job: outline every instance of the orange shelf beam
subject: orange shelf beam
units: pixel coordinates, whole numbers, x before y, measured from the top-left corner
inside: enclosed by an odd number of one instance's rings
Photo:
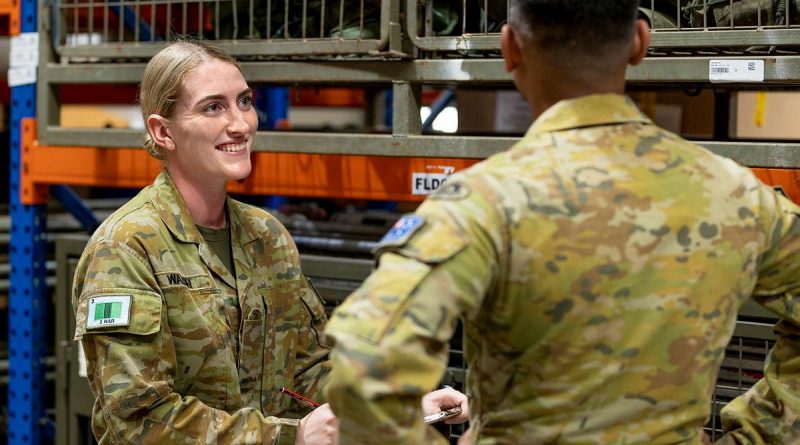
[[[343,155],[287,154],[257,152],[252,155],[253,171],[246,180],[229,183],[229,192],[242,194],[408,201],[421,201],[426,196],[413,194],[414,173],[440,175],[461,170],[479,161],[472,159],[387,157]],[[126,149],[114,148],[41,146],[37,144],[35,119],[23,119],[23,136],[21,196],[24,204],[44,203],[47,199],[47,186],[56,184],[87,186],[141,188],[150,184],[161,169],[161,162],[150,157],[143,149],[133,148]],[[800,203],[800,170],[753,168],[754,173],[764,182],[780,189],[794,201]]]
[[[20,12],[21,14],[20,5],[20,0],[0,0],[0,16],[8,16],[9,35],[15,36],[20,34]]]
[[[413,194],[413,174],[418,173],[440,175],[454,172],[475,164],[478,160],[356,156],[342,155],[289,154],[257,152],[252,155],[253,171],[247,179],[229,184],[229,192],[247,194],[408,201],[421,201],[426,196]],[[143,149],[128,148],[65,147],[37,145],[34,119],[24,119],[23,123],[22,182],[22,203],[30,204],[47,202],[47,186],[56,184],[111,187],[140,188],[150,184],[161,169],[161,162],[150,157]]]
[[[755,174],[761,181],[774,187],[787,196],[796,203],[800,204],[800,170],[794,169],[778,169],[752,168]]]

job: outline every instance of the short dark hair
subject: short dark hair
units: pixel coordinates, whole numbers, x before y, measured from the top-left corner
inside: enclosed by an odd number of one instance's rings
[[[558,49],[576,54],[591,55],[608,48],[631,37],[634,29],[633,25],[638,15],[639,0],[510,0],[512,13],[510,19],[511,24],[526,31],[537,45],[545,49]]]

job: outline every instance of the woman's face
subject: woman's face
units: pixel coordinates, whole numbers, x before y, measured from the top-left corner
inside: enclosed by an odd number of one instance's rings
[[[222,61],[213,59],[202,63],[187,75],[182,85],[174,115],[170,120],[170,132],[176,149],[168,155],[170,173],[202,185],[216,184],[216,179],[223,183],[228,180],[241,180],[251,173],[250,153],[258,122],[256,113],[253,107],[253,94],[237,67]]]

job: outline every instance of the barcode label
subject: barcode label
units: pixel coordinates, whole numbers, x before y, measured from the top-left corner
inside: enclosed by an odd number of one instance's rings
[[[764,60],[710,60],[709,65],[709,80],[712,82],[764,82]]]

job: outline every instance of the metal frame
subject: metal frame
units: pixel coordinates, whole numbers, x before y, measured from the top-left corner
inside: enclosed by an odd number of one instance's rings
[[[76,445],[88,442],[81,437],[80,417],[91,417],[94,399],[86,379],[79,376],[79,347],[73,339],[75,330],[75,319],[70,298],[75,267],[88,239],[88,235],[59,235],[55,244],[57,268],[56,273],[56,362],[56,445]]]
[[[322,85],[393,85],[393,122],[391,135],[361,134],[326,135],[296,132],[258,132],[254,150],[288,153],[356,154],[378,156],[397,155],[400,146],[403,156],[483,158],[507,148],[514,140],[505,138],[449,136],[441,138],[424,135],[418,116],[421,85],[509,85],[511,80],[500,59],[384,59],[364,54],[356,60],[330,60],[335,54],[359,52],[339,45],[353,42],[318,39],[276,41],[264,40],[219,41],[220,46],[236,55],[278,57],[293,54],[303,54],[317,58],[300,61],[243,61],[242,68],[249,82],[279,85],[307,84]],[[141,78],[145,63],[63,63],[73,56],[103,58],[123,56],[128,62],[151,56],[164,45],[155,41],[148,42],[85,46],[72,48],[54,44],[45,32],[40,40],[42,59],[39,81],[38,106],[38,135],[44,145],[98,146],[107,147],[137,147],[141,145],[141,135],[139,131],[106,129],[68,129],[58,126],[58,90],[61,84],[136,84]],[[800,41],[800,29],[731,29],[700,33],[694,29],[658,30],[653,32],[654,46],[694,48],[722,45],[737,46],[763,44],[774,45],[793,44]],[[652,57],[628,71],[628,81],[635,84],[695,85],[709,83],[709,61],[720,56],[696,57]],[[496,34],[463,35],[454,37],[428,37],[419,35],[419,0],[406,0],[406,31],[413,44],[424,51],[497,52],[500,40]],[[748,166],[779,167],[800,167],[799,144],[750,143],[724,144],[703,144],[720,154],[728,155]],[[732,58],[765,61],[765,80],[764,84],[728,85],[719,88],[766,88],[799,84],[800,56],[753,55]],[[381,4],[381,41],[388,40],[393,55],[403,54],[398,21],[400,0],[384,0]],[[50,18],[51,25],[57,23],[57,18]]]
[[[514,142],[512,138],[452,136],[442,137],[422,135],[422,126],[419,120],[419,92],[422,84],[457,85],[508,85],[512,80],[499,60],[448,59],[442,60],[330,61],[284,62],[245,62],[242,67],[250,82],[267,82],[280,85],[299,83],[318,84],[367,85],[393,84],[393,135],[365,134],[328,134],[293,132],[258,132],[254,146],[256,151],[292,153],[354,154],[378,156],[398,156],[483,158],[509,147]],[[56,90],[59,84],[134,83],[140,78],[145,64],[109,64],[59,65],[51,63],[42,72],[38,101],[40,113],[38,124],[39,139],[43,144],[114,147],[136,147],[141,145],[142,132],[135,130],[93,129],[68,129],[59,127],[55,116],[57,111]],[[664,84],[674,88],[678,82],[690,85],[708,82],[708,68],[710,57],[686,57],[682,58],[652,58],[628,71],[628,80],[635,84]],[[748,166],[787,168],[800,168],[800,146],[796,143],[710,143],[701,143],[721,155],[729,156]],[[765,83],[761,87],[794,85],[800,83],[800,56],[760,57],[765,63]],[[754,84],[742,85],[725,85],[724,88],[753,88]]]
[[[313,154],[289,154],[258,152],[252,156],[253,171],[247,179],[229,183],[228,192],[242,194],[385,200],[420,201],[425,197],[413,194],[412,179],[414,173],[433,173],[454,172],[475,164],[476,160],[444,158],[424,158],[403,156],[383,157],[370,157],[353,155]],[[28,167],[26,178],[32,190],[60,184],[113,187],[141,188],[150,184],[163,166],[141,149],[108,149],[93,147],[63,147],[35,146],[23,160]],[[35,193],[22,193],[23,202],[34,202],[39,196]],[[32,122],[26,122],[29,128],[34,128]],[[36,137],[26,132],[25,138]]]
[[[485,25],[484,33],[474,34],[463,34],[459,36],[439,36],[433,37],[419,34],[422,22],[426,28],[430,26],[432,19],[430,15],[432,8],[430,3],[426,3],[426,16],[421,23],[419,13],[420,0],[406,0],[406,30],[414,45],[421,50],[430,51],[449,51],[464,54],[473,51],[500,51],[500,40],[499,33],[488,33]]]
[[[396,0],[381,0],[379,35],[377,39],[346,38],[298,38],[288,37],[281,39],[275,38],[223,40],[214,41],[216,45],[235,56],[249,56],[260,55],[281,56],[304,55],[308,56],[337,54],[342,55],[360,54],[364,55],[378,53],[384,50],[389,41],[390,33],[390,19],[397,8]],[[128,58],[139,59],[151,57],[164,47],[166,43],[157,41],[152,33],[136,32],[136,36],[143,36],[139,41],[96,44],[92,45],[69,46],[61,43],[66,34],[59,12],[63,9],[76,8],[71,4],[62,7],[57,0],[50,7],[50,27],[55,53],[66,60],[77,58],[86,59],[109,58]],[[220,0],[185,0],[180,2],[172,0],[128,0],[125,4],[137,11],[134,21],[139,23],[138,6],[170,5],[179,4],[198,4],[202,10],[204,4],[211,8],[220,6]],[[89,4],[79,3],[77,7],[100,10],[104,9],[107,16],[110,2],[98,1]],[[274,3],[284,0],[270,0]],[[235,5],[236,1],[228,0]],[[339,4],[344,5],[343,0]]]
[[[419,33],[421,22],[417,0],[406,0],[406,23],[399,23],[400,0],[383,0],[381,9],[380,36],[377,40],[287,39],[219,41],[218,46],[243,59],[242,68],[248,81],[278,85],[311,84],[392,86],[392,134],[331,134],[284,132],[258,132],[254,150],[261,152],[395,156],[426,158],[484,158],[509,147],[516,139],[456,136],[439,137],[424,135],[419,110],[422,85],[510,85],[511,78],[496,55],[500,47],[498,34],[488,33],[435,38]],[[20,118],[32,116],[36,99],[39,138],[42,145],[120,148],[141,146],[141,131],[60,128],[58,118],[58,88],[63,84],[137,84],[145,67],[140,61],[153,55],[164,46],[151,36],[151,42],[127,42],[75,47],[64,46],[50,34],[60,35],[58,10],[42,0],[38,96],[33,86],[15,88],[12,94],[12,229],[10,327],[11,372],[9,442],[22,444],[39,443],[39,420],[42,415],[43,393],[34,383],[43,377],[44,334],[44,213],[41,205],[23,205],[19,199],[26,185],[20,183],[21,159]],[[791,27],[663,29],[653,31],[654,55],[628,71],[627,79],[632,83],[665,86],[709,84],[709,60],[730,57],[765,61],[765,83],[719,86],[726,89],[794,87],[800,83],[800,55],[763,55],[743,48],[759,45],[797,51],[800,29]],[[751,167],[800,168],[800,143],[703,142],[709,149]],[[738,337],[772,339],[771,327],[759,314],[739,321],[735,333]],[[22,0],[23,30],[32,32],[37,25],[35,0]],[[703,54],[691,57],[657,57],[660,49],[666,54]],[[408,47],[400,36],[404,25],[410,42]],[[470,56],[466,58],[436,58],[445,56]],[[298,55],[306,57],[302,62],[291,58]],[[96,63],[120,59],[121,63]]]
[[[45,210],[43,205],[24,205],[21,201],[22,148],[21,134],[22,118],[35,116],[36,85],[26,85],[11,88],[11,128],[10,215],[12,219],[10,250],[9,330],[8,443],[25,445],[41,443],[44,434],[42,428],[44,413],[45,359],[48,343],[45,338],[48,303],[46,295],[46,265]],[[20,20],[22,32],[37,32],[37,0],[20,0]]]
[[[778,47],[796,47],[800,41],[800,24],[746,26],[737,26],[733,24],[726,26],[717,26],[687,27],[680,24],[681,8],[677,3],[676,18],[676,26],[672,28],[657,28],[652,30],[651,49],[679,49],[683,51],[707,48],[739,48],[739,52],[747,52],[746,48],[755,46]],[[488,32],[488,26],[484,25],[483,32],[462,34],[453,36],[429,36],[432,19],[430,15],[431,3],[426,1],[424,6],[426,13],[425,17],[420,17],[419,11],[422,3],[418,0],[406,0],[406,30],[414,45],[421,50],[436,52],[453,52],[464,54],[484,51],[495,52],[500,51],[500,32]],[[652,10],[657,2],[651,0],[650,7],[642,6],[646,10]]]
[[[517,138],[503,137],[435,136],[406,134],[399,135],[335,134],[292,132],[258,132],[254,145],[254,152],[298,154],[349,155],[396,157],[483,159],[507,149],[516,142]],[[729,142],[697,141],[698,144],[722,156],[728,157],[745,166],[772,168],[800,168],[800,143],[764,142]],[[133,147],[141,138],[141,132],[128,130],[99,130],[91,131],[60,130],[53,132],[64,145],[87,146],[101,146],[107,149]]]

